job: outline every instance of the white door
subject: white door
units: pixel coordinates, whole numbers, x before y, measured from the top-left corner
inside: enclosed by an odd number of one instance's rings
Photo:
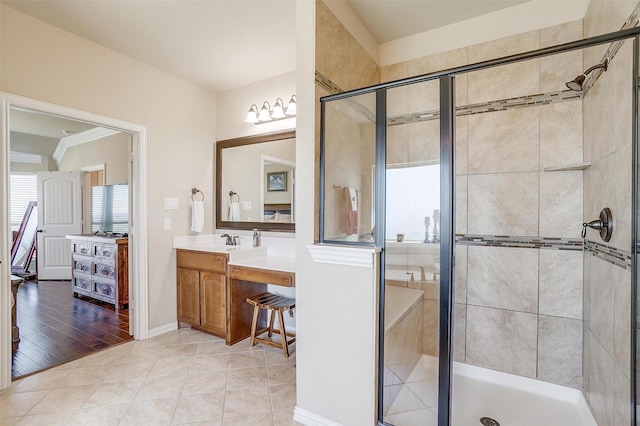
[[[71,243],[64,236],[71,234],[82,234],[81,172],[38,172],[37,177],[38,226],[37,237],[37,271],[39,280],[71,279]]]

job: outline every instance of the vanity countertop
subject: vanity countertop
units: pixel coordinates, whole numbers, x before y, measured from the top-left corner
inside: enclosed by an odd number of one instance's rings
[[[248,257],[238,257],[230,259],[229,265],[234,266],[239,266],[260,269],[295,273],[295,258],[263,255],[262,256]]]
[[[269,248],[267,244],[259,247],[254,247],[250,244],[234,246],[228,245],[216,244],[219,240],[219,236],[203,235],[190,237],[174,237],[173,248],[177,249],[227,254],[229,259],[229,265],[268,270],[287,272],[295,272],[295,257],[286,256],[290,252],[278,248],[275,242],[275,247]]]
[[[256,247],[239,245],[235,246],[231,245],[225,245],[213,244],[209,242],[178,242],[174,241],[173,248],[178,249],[198,251],[217,253],[224,253],[236,255],[241,255],[237,257],[243,257],[264,256],[266,253],[266,247]]]

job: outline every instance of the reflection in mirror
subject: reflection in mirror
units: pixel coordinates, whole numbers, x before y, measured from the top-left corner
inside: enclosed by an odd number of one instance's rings
[[[216,142],[216,228],[239,229],[253,229],[281,231],[294,231],[295,147],[295,131],[287,131]]]
[[[36,202],[33,201],[28,204],[21,224],[14,239],[11,251],[11,272],[14,274],[27,274],[35,251],[37,224],[37,215]]]

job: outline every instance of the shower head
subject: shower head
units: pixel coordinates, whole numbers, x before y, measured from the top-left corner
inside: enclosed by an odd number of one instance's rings
[[[604,62],[593,66],[589,68],[583,73],[578,76],[573,80],[565,84],[571,90],[580,92],[584,90],[583,85],[586,78],[588,74],[597,69],[601,68],[606,72],[609,62],[608,56],[604,61]]]

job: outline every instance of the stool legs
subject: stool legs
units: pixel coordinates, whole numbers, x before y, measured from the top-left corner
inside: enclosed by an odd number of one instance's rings
[[[252,347],[255,345],[256,331],[258,319],[259,311],[259,306],[255,305],[254,308],[252,323],[251,331],[250,344]]]
[[[271,337],[274,329],[275,311],[276,310],[271,310],[270,313],[270,318],[268,336]]]
[[[280,325],[280,333],[282,342],[282,348],[283,352],[287,358],[289,357],[289,353],[288,346],[287,337],[285,329],[285,326],[283,318],[283,314],[281,310],[279,310],[278,313],[278,318]]]

